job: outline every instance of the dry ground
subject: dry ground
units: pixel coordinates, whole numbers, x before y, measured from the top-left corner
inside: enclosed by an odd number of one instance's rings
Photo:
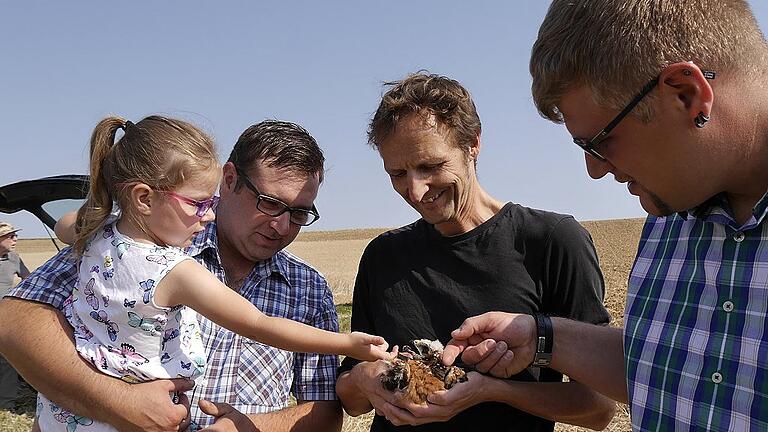
[[[309,232],[301,234],[289,249],[315,266],[325,275],[333,289],[343,328],[348,329],[349,312],[354,280],[360,255],[369,241],[385,229],[362,229],[324,232]],[[607,288],[605,303],[614,320],[614,325],[621,325],[627,287],[627,278],[636,250],[642,223],[640,219],[597,221],[583,223],[593,237],[597,249]],[[11,412],[0,410],[0,432],[25,432],[30,429],[34,394],[31,390],[25,390],[17,410]],[[38,266],[56,252],[49,239],[32,239],[19,241],[18,251],[30,269]],[[367,432],[371,419],[371,414],[355,418],[345,417],[343,432]],[[631,431],[626,408],[621,406],[617,415],[606,431]],[[562,432],[573,432],[587,429],[558,424],[556,430]]]

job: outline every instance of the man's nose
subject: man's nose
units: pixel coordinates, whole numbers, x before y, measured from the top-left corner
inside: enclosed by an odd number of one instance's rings
[[[287,235],[290,229],[291,222],[290,221],[290,212],[286,210],[286,212],[278,216],[273,217],[270,225],[276,232],[282,236]]]
[[[408,174],[408,183],[407,187],[408,197],[412,202],[420,202],[429,189],[428,183],[424,177],[416,173],[417,174]]]
[[[589,154],[585,153],[584,155],[585,157],[586,169],[591,178],[596,179],[600,179],[615,168],[609,161],[601,161],[595,157]]]

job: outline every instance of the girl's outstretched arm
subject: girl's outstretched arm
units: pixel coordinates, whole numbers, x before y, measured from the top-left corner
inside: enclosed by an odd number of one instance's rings
[[[254,340],[282,349],[297,352],[309,352],[325,354],[340,354],[366,361],[381,359],[388,359],[392,356],[386,352],[388,346],[383,338],[358,332],[344,334],[326,331],[288,319],[267,316],[246,299],[226,286],[200,264],[192,260],[185,260],[174,267],[157,286],[155,293],[155,303],[160,306],[169,307],[180,304],[188,306],[220,325],[234,332]]]

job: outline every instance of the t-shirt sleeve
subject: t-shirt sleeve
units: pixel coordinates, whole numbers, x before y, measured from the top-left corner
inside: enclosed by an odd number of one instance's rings
[[[17,275],[21,278],[25,278],[29,276],[30,272],[21,258],[20,256],[19,259],[19,263]]]
[[[297,400],[306,401],[337,400],[335,389],[336,375],[339,363],[337,355],[332,355],[312,353],[294,353],[294,393]],[[312,284],[314,292],[320,293],[320,299],[318,309],[311,322],[306,323],[317,328],[337,333],[339,329],[337,314],[332,294],[326,280],[317,273]]]
[[[596,251],[590,235],[573,217],[567,217],[560,220],[551,231],[545,251],[545,261],[544,276],[546,284],[544,295],[545,310],[552,315],[559,316],[595,324],[609,324],[610,315],[603,305],[605,286]]]
[[[68,246],[39,267],[9,292],[6,296],[44,303],[62,311],[64,302],[71,294],[75,286],[78,275],[77,265],[79,260]]]
[[[368,312],[369,302],[369,288],[368,279],[369,263],[372,258],[372,244],[368,245],[361,258],[356,277],[353,293],[353,297],[351,321],[351,331],[359,331],[371,334],[377,334],[371,320]],[[339,375],[352,369],[352,368],[361,361],[350,357],[346,357],[339,368]]]

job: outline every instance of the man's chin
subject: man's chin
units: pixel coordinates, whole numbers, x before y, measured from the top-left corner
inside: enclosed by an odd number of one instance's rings
[[[641,206],[645,211],[651,215],[658,217],[665,217],[677,213],[669,205],[654,194],[646,191],[646,193],[642,194],[639,198]]]

